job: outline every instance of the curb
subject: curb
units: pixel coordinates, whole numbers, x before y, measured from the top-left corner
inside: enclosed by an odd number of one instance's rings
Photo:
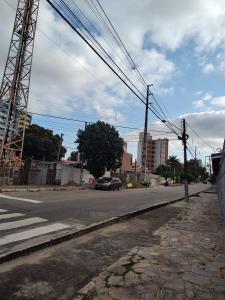
[[[55,245],[92,232],[99,229],[124,221],[145,213],[159,208],[164,207],[177,202],[184,200],[184,196],[176,199],[165,202],[158,203],[150,206],[121,215],[107,219],[103,221],[96,223],[90,225],[78,230],[70,231],[69,233],[63,234],[49,240],[46,240],[38,244],[33,245],[29,247],[21,249],[17,251],[11,252],[5,253],[7,254],[0,255],[0,264],[7,262],[13,259],[17,258],[33,253],[33,252],[47,248],[47,247]],[[199,194],[203,192],[201,191],[196,193],[190,194],[189,197],[192,197]]]
[[[29,188],[0,188],[0,193],[9,192],[31,192],[48,191],[81,191],[86,190],[85,188],[81,187],[74,187],[69,188],[65,187],[58,187],[40,188],[31,188],[27,187]]]

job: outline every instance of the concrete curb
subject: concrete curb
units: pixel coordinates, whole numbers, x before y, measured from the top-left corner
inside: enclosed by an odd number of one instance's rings
[[[111,218],[105,220],[97,223],[94,223],[81,229],[77,230],[72,230],[68,233],[60,235],[54,238],[46,240],[40,243],[12,252],[8,252],[0,256],[0,264],[11,260],[20,257],[27,255],[34,252],[48,247],[54,245],[67,241],[72,239],[89,233],[102,228],[124,221],[153,210],[170,205],[171,204],[184,200],[184,196],[176,199],[165,202],[158,203],[153,205],[121,215]],[[190,194],[189,198],[196,195],[199,195],[202,191],[196,193]]]
[[[34,187],[32,188],[26,187],[28,188],[0,188],[0,193],[9,192],[32,192],[49,191],[78,191],[89,190],[82,187],[51,187],[47,188],[37,187],[38,188]]]
[[[99,294],[101,298],[101,291],[102,283],[103,282],[99,281],[99,276],[101,279],[101,275],[104,279],[111,277],[113,273],[117,273],[117,271],[112,271],[112,268],[110,271],[110,268],[116,264],[120,259],[128,256],[130,252],[129,250],[128,255],[126,254],[119,258],[108,266],[107,269],[101,270],[100,273],[94,276],[81,288],[77,291],[75,296],[74,296],[73,300],[89,300],[97,298]],[[190,195],[190,197],[199,197],[201,193],[202,194],[216,194],[206,190],[201,192]],[[115,283],[111,285],[111,288],[115,287],[115,289],[118,288],[122,288],[125,286],[121,285],[116,285]],[[115,266],[119,266],[124,264],[126,263],[122,263],[117,265]],[[120,274],[116,274],[116,276],[123,276]],[[104,293],[102,293],[102,300],[104,297]],[[102,274],[107,273],[111,275],[104,275]],[[100,292],[98,295],[97,290],[98,288]],[[124,298],[128,299],[130,298],[126,296]],[[133,251],[131,250],[137,247],[135,247],[130,250]],[[109,273],[111,270],[111,274]],[[123,296],[122,298],[119,299],[123,299]],[[117,268],[113,269],[116,270],[116,269]]]

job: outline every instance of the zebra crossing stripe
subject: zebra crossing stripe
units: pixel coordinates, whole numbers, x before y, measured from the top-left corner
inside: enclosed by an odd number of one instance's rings
[[[4,214],[0,215],[0,220],[13,218],[23,216],[25,215],[21,213],[12,213],[10,214]]]
[[[1,209],[0,208],[0,213],[7,212],[9,210]]]
[[[71,226],[64,224],[60,223],[56,223],[50,225],[38,227],[38,228],[28,230],[17,233],[12,234],[4,236],[1,238],[0,239],[0,245],[4,245],[6,244],[15,242],[32,238],[38,236],[53,232],[68,228]]]
[[[0,197],[3,198],[17,200],[26,202],[35,203],[41,203],[42,201],[30,199],[15,197],[2,194],[0,194]]]
[[[43,222],[46,222],[47,220],[42,218],[36,217],[32,217],[34,218],[29,218],[17,221],[11,222],[7,222],[0,224],[0,231],[3,230],[8,230],[13,229],[30,225]]]

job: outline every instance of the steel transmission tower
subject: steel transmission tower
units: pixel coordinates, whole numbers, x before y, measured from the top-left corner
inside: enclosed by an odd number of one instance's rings
[[[39,0],[18,0],[18,4],[16,14],[11,41],[8,54],[3,77],[0,90],[0,168],[3,169],[9,167],[11,168],[21,162],[22,156],[23,145],[25,126],[19,127],[19,123],[20,117],[26,115],[28,103],[30,81],[33,50],[36,27],[39,4]]]

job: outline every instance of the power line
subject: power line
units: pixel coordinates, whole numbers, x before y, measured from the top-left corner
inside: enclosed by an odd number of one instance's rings
[[[88,42],[87,38],[88,38],[90,42],[90,37],[92,42],[92,43],[96,44],[101,52],[108,58],[111,63],[113,63],[118,70],[129,82],[138,93],[145,99],[145,97],[142,93],[133,83],[124,72],[112,58],[108,53],[96,39],[90,31],[69,7],[65,2],[64,0],[59,0],[67,11],[69,12],[69,15],[65,13],[62,9],[63,13],[57,8],[54,6],[50,0],[47,0],[56,10],[61,16],[76,32],[82,39],[86,41],[86,42],[99,57],[109,66],[118,77],[119,75],[112,67],[100,53]],[[80,26],[77,27],[82,29],[83,29],[88,36],[86,39],[77,28],[76,26],[75,26],[71,23],[69,21],[66,17],[65,19],[64,13],[70,20],[70,15],[77,21]],[[129,86],[127,83],[125,85]],[[120,77],[122,79],[121,74]]]
[[[93,121],[89,121],[85,120],[70,118],[66,117],[62,117],[48,114],[44,114],[35,112],[28,111],[27,113],[33,115],[41,116],[46,117],[58,119],[64,120],[77,122],[82,123],[94,123]],[[143,128],[134,127],[119,125],[112,125],[112,126],[120,128],[135,130],[143,130]],[[157,130],[151,130],[153,129],[149,130],[152,132],[166,133],[170,133],[172,132]]]
[[[66,15],[69,19],[69,17],[65,12],[61,12],[59,8],[54,5],[50,0],[47,0],[47,1],[58,13],[63,19],[63,20],[67,22],[70,27],[82,38],[85,42],[97,55],[110,69],[130,90],[137,98],[139,98],[143,104],[145,104],[145,100],[136,93],[133,89],[113,68],[99,52],[95,49],[93,45],[90,44],[90,43],[82,34],[72,23],[72,22],[68,20],[65,16]],[[160,120],[171,130],[171,126],[168,125],[165,120],[160,117],[160,115],[150,107],[148,107],[153,114]],[[82,27],[83,25],[77,17],[69,8],[65,3],[63,0],[59,0],[62,4],[75,18],[79,23]],[[107,55],[108,56],[109,56],[110,60],[112,60],[111,58],[106,51],[103,49]],[[177,132],[175,131],[174,132],[177,136]],[[137,89],[136,86],[135,89]]]
[[[116,30],[108,16],[103,8],[103,7],[100,2],[99,0],[96,0],[98,4],[104,15],[108,21],[120,43],[122,46],[122,47],[127,55],[128,58],[130,59],[131,63],[135,69],[137,71],[145,86],[146,88],[147,86],[147,84],[141,73],[138,69],[137,66],[131,56],[124,44]],[[92,0],[90,1],[94,2]]]
[[[195,135],[199,137],[209,148],[213,149],[214,152],[216,150],[204,140],[196,131],[196,130],[193,129],[189,124],[189,122],[187,125]]]

